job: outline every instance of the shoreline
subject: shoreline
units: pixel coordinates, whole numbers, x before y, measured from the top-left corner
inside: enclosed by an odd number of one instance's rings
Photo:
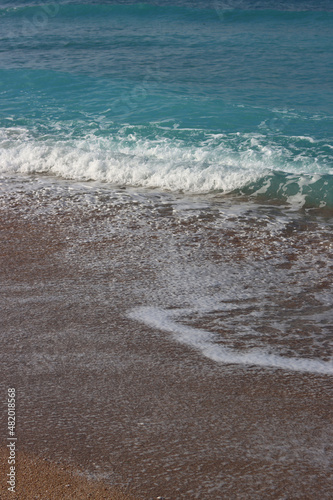
[[[156,329],[130,318],[127,312],[134,307],[162,303],[165,308],[184,307],[200,283],[200,294],[204,292],[206,272],[220,270],[219,264],[226,260],[229,267],[236,254],[235,270],[242,269],[253,256],[274,248],[275,241],[281,243],[275,254],[287,248],[289,257],[279,272],[286,276],[293,273],[298,260],[312,258],[312,250],[305,243],[311,240],[316,247],[319,234],[295,235],[292,227],[260,245],[259,229],[254,243],[247,231],[230,235],[230,229],[222,233],[212,225],[202,248],[198,243],[198,223],[187,220],[177,225],[170,207],[148,216],[145,208],[134,204],[123,207],[111,203],[104,209],[87,209],[79,203],[69,208],[35,193],[9,203],[0,214],[1,299],[5,313],[0,333],[3,342],[1,387],[3,395],[12,386],[17,392],[17,450],[28,450],[36,456],[36,468],[46,458],[56,465],[54,472],[61,475],[61,467],[83,471],[87,476],[103,478],[104,486],[112,484],[140,498],[155,498],[197,500],[280,498],[330,499],[333,491],[330,463],[333,453],[331,376],[216,362],[205,357],[194,347],[180,343],[170,332]],[[218,316],[211,314],[186,320],[198,329],[219,327]],[[304,294],[291,301],[281,289],[281,307],[285,314],[293,314],[301,307]],[[330,286],[327,268],[318,266],[318,274],[323,280],[311,284],[315,293],[325,292]],[[311,352],[311,325],[304,325],[304,353]],[[222,316],[223,324],[236,318],[236,325],[241,324],[233,309]],[[316,250],[323,260],[330,247],[328,241]],[[279,347],[280,336],[272,329],[270,335]],[[236,233],[245,224],[232,221]],[[303,339],[295,339],[290,345],[295,350]],[[222,332],[225,338],[234,336],[232,330]],[[318,356],[329,352],[319,345]],[[245,349],[240,338],[237,349]]]

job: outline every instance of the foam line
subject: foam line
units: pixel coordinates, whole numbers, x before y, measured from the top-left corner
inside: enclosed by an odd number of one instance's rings
[[[245,352],[241,352],[223,347],[215,343],[216,336],[210,332],[200,329],[193,328],[176,322],[173,318],[185,312],[184,310],[165,310],[153,307],[142,307],[133,309],[129,313],[129,317],[155,329],[166,331],[172,333],[175,339],[180,342],[195,348],[208,358],[220,363],[232,364],[253,365],[270,368],[275,368],[299,372],[333,375],[333,363],[323,361],[319,359],[311,359],[291,357],[286,357],[268,353],[263,350],[255,349]]]

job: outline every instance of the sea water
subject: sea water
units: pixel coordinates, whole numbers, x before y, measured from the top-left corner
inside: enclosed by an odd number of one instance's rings
[[[126,312],[129,316],[192,346],[215,361],[323,373],[333,373],[329,341],[333,329],[331,284],[332,270],[333,150],[333,92],[332,55],[333,4],[327,0],[243,0],[93,1],[1,1],[0,6],[0,168],[3,206],[24,195],[35,197],[35,214],[49,212],[56,216],[62,206],[83,206],[106,214],[112,204],[125,207],[121,217],[136,217],[143,232],[160,217],[157,227],[176,238],[181,248],[165,236],[159,259],[165,259],[158,290],[145,289],[146,303]],[[183,251],[188,243],[194,252],[185,265]],[[294,298],[297,312],[288,310],[287,299]],[[125,224],[115,218],[110,224],[121,231]],[[212,245],[218,248],[219,260],[212,256]],[[307,286],[311,281],[317,283],[317,288]]]
[[[331,1],[165,1],[144,2],[128,1],[74,1],[39,2],[1,1],[0,17],[1,55],[1,157],[1,173],[52,173],[63,177],[194,192],[241,192],[281,199],[304,206],[333,206],[332,131],[333,127],[332,42],[333,8]]]

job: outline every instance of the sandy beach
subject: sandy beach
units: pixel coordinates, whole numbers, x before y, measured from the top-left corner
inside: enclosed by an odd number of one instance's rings
[[[332,419],[332,377],[324,374],[215,362],[189,345],[176,341],[171,334],[152,328],[129,317],[127,310],[147,304],[148,288],[155,297],[161,293],[162,281],[156,281],[168,264],[164,255],[171,255],[172,248],[167,246],[173,234],[173,249],[186,230],[189,245],[179,244],[177,255],[184,267],[196,265],[195,256],[203,252],[214,262],[232,257],[241,263],[244,252],[265,251],[259,242],[265,234],[258,235],[257,242],[246,236],[224,238],[225,246],[216,244],[218,232],[200,248],[188,218],[180,230],[167,205],[151,220],[146,218],[146,208],[134,206],[127,210],[114,202],[103,212],[82,207],[63,206],[54,199],[41,205],[36,192],[5,203],[1,211],[1,292],[2,314],[1,385],[4,402],[8,387],[15,387],[17,396],[17,497],[5,493],[6,451],[2,451],[1,498],[108,498],[116,499],[111,490],[119,487],[134,494],[137,499],[163,498],[169,500],[188,499],[330,499],[333,493],[331,460],[333,452]],[[291,232],[290,239],[295,238],[294,253],[301,252],[304,260],[314,253]],[[6,415],[2,413],[3,449],[6,445]],[[328,251],[314,242],[318,255]],[[312,285],[322,289],[330,285],[323,281]],[[202,318],[192,318],[198,327],[204,327]],[[289,303],[289,310],[301,307],[299,302]],[[284,261],[291,267],[298,256]],[[330,280],[332,269],[326,269],[326,282]],[[117,216],[122,218],[123,226],[116,226]],[[84,475],[75,476],[76,469]],[[88,482],[100,480],[101,485]]]
[[[18,452],[17,457],[17,486],[14,492],[8,490],[2,480],[1,489],[1,498],[14,500],[29,499],[45,499],[52,500],[67,499],[126,500],[134,500],[134,497],[124,493],[100,481],[93,481],[86,478],[75,469],[59,462],[55,464],[46,458],[42,458],[29,454]],[[1,477],[5,478],[8,472],[8,450],[4,448],[0,450]]]

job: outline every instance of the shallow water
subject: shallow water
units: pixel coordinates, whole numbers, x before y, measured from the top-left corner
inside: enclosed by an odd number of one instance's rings
[[[87,238],[86,229],[81,233],[79,224],[76,235],[83,245],[98,243],[103,235],[138,244],[142,254],[136,265],[154,267],[155,281],[140,285],[131,292],[141,295],[140,308],[126,311],[131,317],[156,328],[173,334],[174,338],[191,346],[218,362],[256,365],[308,372],[332,374],[331,336],[333,331],[332,300],[333,243],[331,218],[321,215],[301,212],[282,205],[260,205],[252,201],[242,202],[232,198],[190,196],[152,191],[111,188],[99,183],[76,183],[47,178],[24,178],[3,182],[2,205],[6,213],[10,206],[15,214],[17,205],[28,220],[49,220],[56,225],[61,224],[61,219],[75,210],[90,222],[91,232]],[[99,269],[109,265],[96,257],[95,267]],[[94,220],[100,226],[98,238],[94,231]],[[137,248],[130,255],[130,260],[137,258]]]
[[[19,400],[17,433],[21,449],[80,467],[89,476],[102,478],[111,483],[130,486],[139,498],[194,499],[307,497],[331,498],[333,489],[330,474],[332,454],[332,366],[331,355],[332,307],[331,303],[332,261],[331,220],[321,216],[293,211],[287,206],[263,205],[231,199],[209,200],[205,197],[169,194],[164,192],[113,188],[97,183],[76,183],[44,177],[24,177],[6,182],[1,197],[1,300],[3,313],[0,331],[2,345],[1,364],[3,390],[15,385]]]

